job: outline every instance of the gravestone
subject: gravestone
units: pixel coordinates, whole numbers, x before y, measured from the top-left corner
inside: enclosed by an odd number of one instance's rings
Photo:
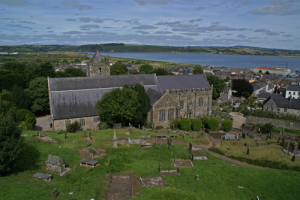
[[[267,135],[266,140],[270,139],[269,138],[269,135]]]
[[[197,175],[196,174],[195,180],[199,180],[199,176]]]
[[[293,152],[295,155],[298,154],[298,143],[296,142],[295,141],[294,146]]]
[[[162,143],[161,142],[158,148],[161,148]]]
[[[295,155],[293,155],[292,160],[294,163],[295,159]]]
[[[129,122],[130,129],[130,133],[132,133],[132,126]]]
[[[248,147],[247,152],[248,156],[250,152],[250,147]]]
[[[257,141],[257,147],[259,147],[259,143]]]
[[[67,129],[65,132],[64,139],[66,139],[67,133]]]
[[[145,130],[145,126],[143,124],[142,129],[143,130]]]
[[[159,174],[161,171],[161,163],[159,163]]]
[[[174,165],[176,161],[176,155],[174,158]]]
[[[91,133],[90,131],[89,135],[89,139],[92,140]]]
[[[167,134],[169,135],[169,129]]]
[[[170,138],[170,146],[172,146],[172,138]],[[298,148],[297,147],[297,149],[298,149]]]
[[[57,134],[60,134],[60,130],[58,130]]]
[[[285,136],[283,136],[283,137],[281,146],[282,145],[284,148]]]
[[[111,161],[111,156],[108,160],[107,166],[109,166]]]
[[[247,146],[246,142],[244,145]]]
[[[57,196],[57,189],[55,188],[52,193],[51,198],[51,199],[55,199]]]
[[[84,129],[84,135],[85,139],[87,136],[86,135],[86,131]]]
[[[245,135],[247,134],[243,133],[242,134],[242,138],[245,139]]]
[[[290,140],[288,140],[287,147],[287,149],[285,150],[289,151]]]
[[[90,141],[90,139],[88,139],[85,146],[89,146],[88,145]]]
[[[183,133],[182,139],[184,140],[185,139],[185,135]]]
[[[278,139],[278,143],[280,143],[280,136]]]
[[[205,128],[203,124],[202,126],[202,130],[203,132]]]
[[[118,148],[117,143],[118,140],[116,136],[116,132],[114,131],[113,145],[113,148]]]
[[[140,124],[138,124],[138,129],[140,129]]]

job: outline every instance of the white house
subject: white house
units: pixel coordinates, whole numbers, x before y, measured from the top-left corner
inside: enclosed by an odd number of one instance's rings
[[[292,97],[290,98],[294,99],[300,99],[300,85],[288,85],[286,89],[285,99],[286,98]]]
[[[291,70],[289,69],[283,68],[279,68],[263,67],[257,67],[253,70],[255,74],[256,73],[259,73],[261,71],[263,74],[267,72],[267,70],[270,74],[274,74],[285,75],[285,76],[289,74],[290,72],[291,74]]]

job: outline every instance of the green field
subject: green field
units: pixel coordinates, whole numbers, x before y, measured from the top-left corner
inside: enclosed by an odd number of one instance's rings
[[[107,155],[103,158],[97,159],[101,166],[90,169],[79,166],[79,162],[82,158],[77,151],[85,148],[86,140],[88,139],[82,137],[84,133],[68,133],[67,139],[64,139],[64,134],[57,135],[56,132],[40,132],[56,139],[58,143],[44,142],[30,136],[37,132],[31,131],[24,131],[23,134],[29,134],[25,137],[24,150],[18,162],[18,168],[10,174],[0,177],[0,197],[7,200],[12,199],[50,199],[52,190],[57,187],[58,193],[57,199],[104,199],[106,188],[106,175],[110,173],[129,172],[137,176],[147,177],[158,175],[158,165],[160,161],[162,170],[169,169],[176,169],[170,164],[175,155],[178,158],[187,159],[190,154],[187,150],[187,144],[172,144],[173,149],[168,149],[165,142],[160,149],[158,147],[150,148],[141,148],[137,145],[121,145],[116,149],[112,149],[113,129],[96,132],[92,131],[92,141],[90,146],[96,148],[105,149]],[[300,177],[298,172],[292,171],[269,169],[259,169],[246,167],[234,166],[210,154],[206,154],[209,160],[207,161],[194,161],[194,168],[180,168],[180,175],[168,176],[164,176],[168,187],[144,188],[140,188],[133,199],[175,199],[185,200],[200,199],[214,199],[229,200],[254,199],[258,196],[262,199],[299,199],[300,192],[298,188],[300,185]],[[45,170],[45,164],[48,154],[55,155],[63,157],[68,167],[72,168],[72,172],[61,177]],[[141,134],[147,134],[149,132],[135,129],[133,134],[129,136],[125,134],[129,129],[121,129],[117,131],[117,137],[130,137],[130,139],[136,139]],[[51,183],[47,183],[42,180],[37,180],[32,177],[36,172],[51,173],[53,178]],[[193,139],[197,144],[206,143],[203,139]],[[194,181],[195,175],[199,175],[200,181]],[[111,156],[111,164],[107,167],[107,161]],[[192,140],[192,139],[186,136],[186,140]],[[68,193],[73,191],[73,196]],[[244,187],[240,190],[238,186]],[[149,133],[153,136],[156,133]]]

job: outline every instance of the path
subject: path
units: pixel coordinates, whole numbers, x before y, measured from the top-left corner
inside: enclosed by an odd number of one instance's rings
[[[206,148],[204,148],[205,151],[225,161],[237,166],[242,166],[255,168],[262,169],[268,169],[267,167],[263,167],[251,164],[244,162],[239,161],[225,156],[221,155],[210,150]]]

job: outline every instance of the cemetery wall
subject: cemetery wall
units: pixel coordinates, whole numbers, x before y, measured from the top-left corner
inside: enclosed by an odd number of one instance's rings
[[[82,126],[83,130],[92,129],[92,130],[96,130],[96,128],[99,122],[94,122],[94,118],[98,118],[98,116],[90,116],[92,117],[76,118],[68,119],[54,120],[53,126],[54,130],[58,131],[59,130],[66,130],[66,126],[67,120],[70,120],[70,123],[74,123],[76,121],[80,122],[80,119],[85,119],[85,126]]]
[[[267,118],[257,117],[251,116],[247,116],[246,119],[246,123],[254,123],[254,124],[258,123],[267,124],[265,123],[270,123],[275,126],[279,127],[283,127],[291,129],[300,129],[300,124],[299,122],[295,122],[286,120],[275,119]]]

